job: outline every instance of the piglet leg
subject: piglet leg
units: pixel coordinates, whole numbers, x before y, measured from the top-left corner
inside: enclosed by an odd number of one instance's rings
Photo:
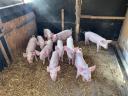
[[[88,45],[89,44],[89,40],[87,39],[85,39],[85,45]]]
[[[74,59],[72,59],[72,65],[74,65]]]
[[[45,59],[43,59],[43,64],[45,64]]]
[[[70,64],[71,59],[69,58],[68,57],[69,63]]]
[[[36,61],[38,61],[36,54],[38,54],[36,52],[38,51],[36,51],[32,53],[34,56]]]
[[[35,60],[38,61],[36,54],[35,56]]]
[[[50,57],[48,55],[48,61],[50,61]]]
[[[76,80],[80,75],[78,71],[77,71]]]
[[[97,44],[97,52],[99,52],[99,48],[100,48],[99,44]]]
[[[63,63],[63,57],[62,55],[61,60]]]

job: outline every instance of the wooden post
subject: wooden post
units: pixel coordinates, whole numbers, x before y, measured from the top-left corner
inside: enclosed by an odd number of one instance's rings
[[[3,25],[0,17],[0,33],[2,33],[3,29]]]
[[[64,9],[61,9],[61,22],[62,32],[64,29]]]
[[[119,44],[123,44],[123,42],[120,42],[124,39],[126,41],[124,38],[126,38],[124,37],[128,38],[128,30],[127,32],[128,28],[128,9],[127,9],[124,22],[123,21],[122,27],[120,32],[119,39],[118,40]]]
[[[76,0],[76,6],[75,7],[76,11],[75,15],[76,13],[76,20],[75,24],[76,22],[75,33],[75,40],[78,41],[78,34],[80,30],[79,29],[80,25],[80,21],[81,11],[81,0]]]

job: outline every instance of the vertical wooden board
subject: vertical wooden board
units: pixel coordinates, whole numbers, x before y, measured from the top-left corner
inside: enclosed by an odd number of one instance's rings
[[[14,26],[9,22],[5,22],[7,23],[3,23],[4,29],[4,33],[7,33],[13,30]]]
[[[4,31],[7,33],[15,29],[17,25],[19,25],[20,24],[19,19],[20,18],[15,18],[17,19],[14,19],[8,22],[2,24],[4,24]]]
[[[12,53],[13,53],[16,48],[16,44],[15,41],[17,40],[14,40],[15,36],[15,32],[13,31],[5,35],[5,38],[9,46]]]
[[[5,59],[8,65],[11,63],[9,59],[3,46],[1,40],[0,42],[0,48]]]
[[[17,43],[15,44],[17,44],[17,48],[22,49],[23,47],[24,39],[27,37],[24,35],[26,32],[26,28],[25,27],[27,25],[22,26],[21,28],[17,29],[17,34],[16,35],[17,39]]]
[[[0,17],[0,32],[3,26],[1,19]]]
[[[126,17],[123,23],[123,27],[122,25],[120,36],[119,39],[119,43],[121,50],[121,51],[123,55],[122,54],[123,57],[122,62],[124,63],[125,60],[126,62],[127,63],[128,63],[128,10],[127,8],[126,16],[124,17]],[[123,64],[125,69],[127,69],[127,64],[124,64]],[[122,58],[122,57],[121,56],[121,58]],[[124,59],[124,60],[123,61],[123,59]],[[126,71],[127,73],[127,70]]]
[[[27,19],[25,14],[24,16],[19,17],[12,20],[8,22],[4,23],[3,24],[5,28],[5,32],[9,32],[16,28],[16,27],[21,25],[21,23],[22,25],[24,21],[25,22],[28,18]],[[29,13],[28,12],[28,14],[29,14]]]
[[[121,30],[121,32],[119,40],[119,44],[122,49],[125,47],[125,50],[126,48],[128,52],[128,11],[127,9],[126,16],[126,17],[123,23]]]
[[[36,27],[35,16],[33,12],[29,13],[25,15],[10,21],[4,24],[5,26],[5,30],[6,28],[5,32],[6,32],[5,36],[4,36],[7,42],[8,46],[9,46],[11,51],[13,54],[13,55],[24,48],[28,40],[29,37],[30,39],[30,36],[34,34],[36,30]],[[12,26],[9,26],[10,25]]]
[[[6,63],[6,61],[2,53],[1,48],[0,50],[0,71],[2,71],[3,70]]]
[[[123,35],[124,36],[128,37],[128,10],[127,10],[124,22],[123,23],[121,30],[120,39],[123,39]]]
[[[26,44],[28,40],[25,40],[35,33],[35,29],[34,28],[36,27],[32,26],[36,23],[33,21],[31,21],[31,22],[27,24],[16,30],[17,34],[16,32],[16,43],[17,47],[15,48],[22,49],[23,49]],[[30,31],[31,31],[31,32],[30,33]]]
[[[26,32],[26,36],[29,37],[33,35],[35,33],[36,29],[35,24],[35,20],[33,20],[25,26]]]

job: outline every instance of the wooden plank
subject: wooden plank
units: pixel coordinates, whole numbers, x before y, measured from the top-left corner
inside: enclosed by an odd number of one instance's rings
[[[64,9],[61,9],[61,19],[62,21],[61,20],[62,32],[64,29]]]
[[[118,69],[119,68],[123,76],[122,79],[123,77],[123,82],[119,82],[119,80],[116,80],[116,82],[118,86],[118,87],[120,90],[120,92],[121,96],[128,96],[127,91],[128,93],[128,85],[127,87],[128,83],[127,81],[128,79],[128,72],[127,67],[128,69],[128,64],[125,62],[124,57],[121,50],[119,45],[117,44],[118,43],[114,44],[114,52],[115,50],[117,54],[116,55],[118,56],[116,56],[118,60],[119,64],[118,62],[118,65],[116,65]],[[112,75],[115,76],[117,75]]]
[[[15,19],[8,22],[6,22],[5,27],[6,31],[5,29],[5,32],[2,32],[5,34],[0,35],[2,36],[4,35],[5,38],[12,54],[14,58],[14,56],[19,52],[21,52],[21,50],[23,50],[27,42],[26,42],[30,36],[34,34],[36,31],[35,14],[34,16],[33,12],[32,12],[28,14]],[[10,24],[11,26],[11,27],[9,26]]]
[[[81,6],[82,0],[76,0],[76,6],[75,4],[76,14],[75,12],[76,16],[76,22],[75,33],[76,31],[75,36],[75,40],[78,41],[78,35],[80,30],[79,29],[80,25],[80,21],[81,11]]]
[[[126,17],[123,23],[120,34],[118,41],[121,49],[122,49],[122,52],[126,62],[128,63],[128,10],[127,8],[126,16],[124,17]]]
[[[85,19],[95,19],[106,20],[104,19],[111,20],[124,20],[126,18],[124,17],[111,16],[97,16],[85,15],[81,15],[80,18]]]
[[[8,65],[11,63],[6,53],[1,41],[0,42],[0,47],[4,56],[6,61]]]

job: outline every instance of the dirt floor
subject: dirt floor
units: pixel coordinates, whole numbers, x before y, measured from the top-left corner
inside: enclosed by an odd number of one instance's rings
[[[58,80],[55,82],[51,81],[49,74],[46,70],[48,63],[44,64],[43,66],[42,61],[36,62],[36,60],[33,64],[29,65],[26,60],[26,59],[21,56],[17,56],[15,62],[1,73],[0,74],[0,96],[121,96],[119,87],[119,83],[122,82],[122,74],[118,66],[118,62],[114,52],[112,48],[110,48],[107,50],[101,49],[99,53],[96,53],[96,46],[94,45],[89,46],[85,47],[84,43],[80,43],[79,47],[83,48],[84,57],[89,66],[96,65],[96,69],[94,73],[92,73],[92,79],[93,79],[91,83],[83,82],[81,77],[80,77],[76,80],[75,78],[76,74],[76,70],[74,66],[73,65],[69,65],[68,62],[66,54],[65,53],[64,63],[61,64],[61,71],[58,75]]]

